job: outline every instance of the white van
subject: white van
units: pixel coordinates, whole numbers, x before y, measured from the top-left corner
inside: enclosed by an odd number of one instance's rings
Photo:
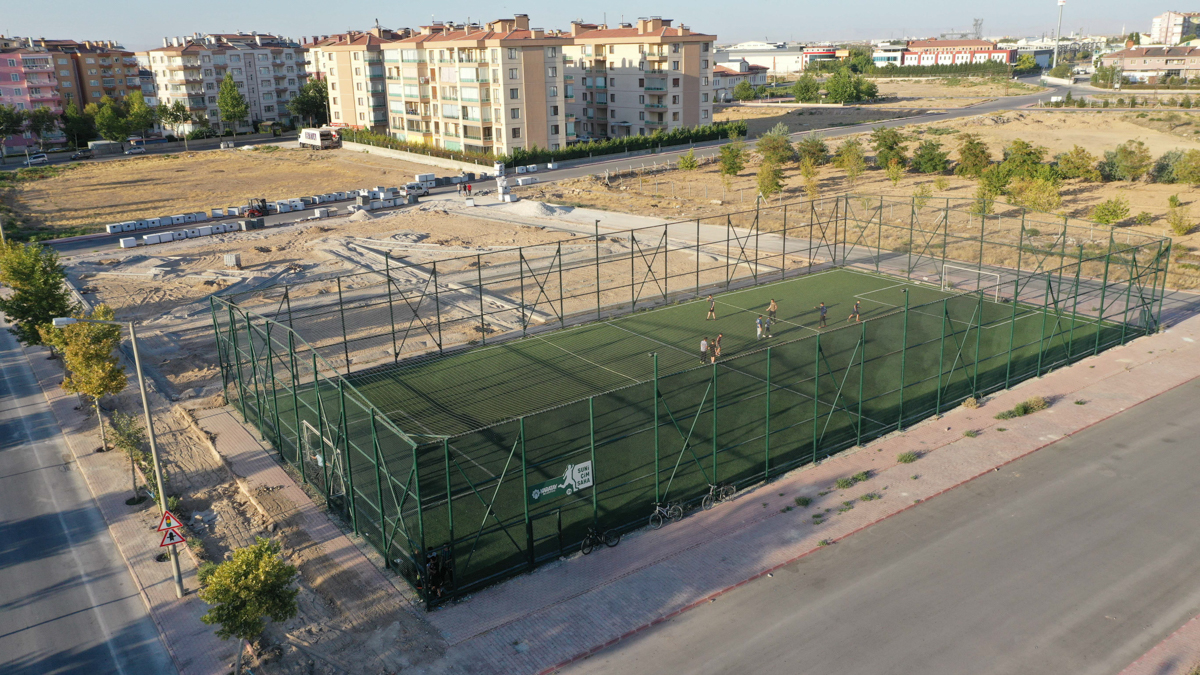
[[[408,195],[425,196],[429,196],[429,190],[424,184],[417,182],[406,183],[403,189],[404,194]]]

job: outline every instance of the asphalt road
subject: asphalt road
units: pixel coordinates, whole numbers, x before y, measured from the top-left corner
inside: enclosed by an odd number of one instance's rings
[[[1194,413],[1200,382],[1195,381],[867,529],[784,568],[563,670],[574,675],[608,673],[823,673],[877,675],[1047,674],[1098,675],[1119,672],[1200,611],[1200,528],[1196,528],[1196,476],[1200,474],[1200,453],[1195,452],[1200,420]]]
[[[61,435],[58,425],[12,336],[0,328],[0,671],[6,675],[77,673],[132,675],[146,673],[169,675],[177,672],[163,645],[123,561]]]

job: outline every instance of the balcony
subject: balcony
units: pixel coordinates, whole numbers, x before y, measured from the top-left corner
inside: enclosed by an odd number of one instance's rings
[[[650,82],[648,81],[644,88],[647,91],[665,91],[666,89],[665,82],[660,83],[656,81],[657,82]]]
[[[53,72],[53,64],[44,64],[46,65],[27,63],[29,62],[23,62],[23,69],[27,72]]]
[[[668,123],[664,120],[656,120],[648,119],[643,122],[648,126],[664,126]]]
[[[30,93],[29,97],[31,101],[37,101],[54,100],[60,97],[58,90],[51,90],[51,91],[34,94]]]
[[[645,108],[652,109],[666,109],[668,105],[660,103],[644,103]]]
[[[643,55],[645,60],[649,61],[658,62],[665,62],[669,56],[666,54],[654,54],[648,53]]]

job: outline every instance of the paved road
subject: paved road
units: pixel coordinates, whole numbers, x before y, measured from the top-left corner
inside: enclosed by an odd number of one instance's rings
[[[176,672],[123,561],[57,427],[57,423],[12,336],[0,328],[0,671],[6,675],[76,673],[135,675],[145,673],[169,675]]]
[[[806,673],[928,675],[1062,673],[1093,675],[1116,674],[1200,611],[1200,528],[1196,528],[1196,476],[1200,474],[1200,454],[1195,451],[1200,421],[1194,413],[1200,382],[1195,381],[859,533],[754,582],[564,670],[571,674],[684,672],[689,673]]]

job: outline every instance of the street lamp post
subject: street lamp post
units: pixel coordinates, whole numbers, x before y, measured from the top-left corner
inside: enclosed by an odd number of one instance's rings
[[[1057,30],[1055,36],[1054,53],[1053,58],[1052,69],[1057,66],[1057,61],[1061,37],[1061,31],[1063,10],[1066,0],[1058,0],[1059,16]]]
[[[166,499],[159,456],[157,451],[156,438],[152,421],[140,359],[134,322],[127,323],[112,321],[60,317],[53,319],[52,324],[57,328],[68,326],[78,322],[122,326],[128,325],[130,334],[135,366],[144,412],[145,420],[155,476],[156,488],[161,513],[166,513]],[[177,598],[183,598],[184,590],[178,555],[175,546],[168,546],[169,554],[172,566],[175,589]]]

